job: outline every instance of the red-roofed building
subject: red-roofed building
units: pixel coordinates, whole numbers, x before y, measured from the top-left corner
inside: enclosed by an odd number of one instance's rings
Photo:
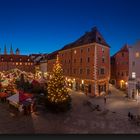
[[[7,54],[6,47],[5,48],[4,54],[0,54],[0,71],[6,71],[17,68],[18,69],[20,69],[22,71],[30,72],[34,73],[34,63],[28,55],[20,55],[20,53],[19,49],[16,49],[16,53],[14,54],[11,46],[10,54]]]
[[[117,88],[126,89],[127,87],[128,82],[129,68],[129,47],[127,44],[123,46],[116,54],[111,57],[111,77],[110,82],[116,86]]]

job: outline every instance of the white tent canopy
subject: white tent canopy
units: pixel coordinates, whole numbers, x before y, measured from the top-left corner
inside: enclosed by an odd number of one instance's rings
[[[19,102],[19,94],[17,94],[19,93],[15,94],[7,98],[8,101],[9,99],[9,102],[11,105],[18,106]]]

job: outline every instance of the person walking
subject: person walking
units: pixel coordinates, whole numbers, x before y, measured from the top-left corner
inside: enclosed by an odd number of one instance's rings
[[[105,95],[104,98],[104,104],[106,104],[106,100],[107,100]]]

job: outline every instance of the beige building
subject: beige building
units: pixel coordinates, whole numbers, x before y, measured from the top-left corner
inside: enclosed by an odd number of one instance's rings
[[[128,89],[128,96],[133,99],[138,99],[140,94],[140,42],[139,40],[136,44],[129,48],[129,74]]]

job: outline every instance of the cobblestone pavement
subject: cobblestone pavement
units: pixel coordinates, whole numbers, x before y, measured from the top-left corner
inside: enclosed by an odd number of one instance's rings
[[[40,112],[36,114],[32,114],[31,116],[14,116],[10,112],[9,107],[5,104],[0,104],[0,111],[1,109],[0,118],[0,133],[3,134],[7,134],[11,133],[22,134],[27,133],[31,134],[35,133],[44,134],[85,134],[118,134],[123,133],[127,134],[134,133],[140,133],[140,126],[137,126],[129,121],[128,122],[127,113],[130,109],[136,113],[138,111],[136,102],[125,100],[121,93],[120,93],[114,88],[112,88],[113,94],[110,98],[111,99],[107,99],[107,103],[104,107],[104,103],[102,98],[94,99],[90,99],[91,101],[94,104],[100,104],[101,106],[101,111],[93,111],[88,105],[84,104],[89,98],[87,97],[83,94],[79,92],[71,92],[72,100],[72,110],[64,114],[53,114],[41,111]],[[105,108],[109,110],[110,111],[104,111]],[[126,107],[127,111],[124,111]]]

